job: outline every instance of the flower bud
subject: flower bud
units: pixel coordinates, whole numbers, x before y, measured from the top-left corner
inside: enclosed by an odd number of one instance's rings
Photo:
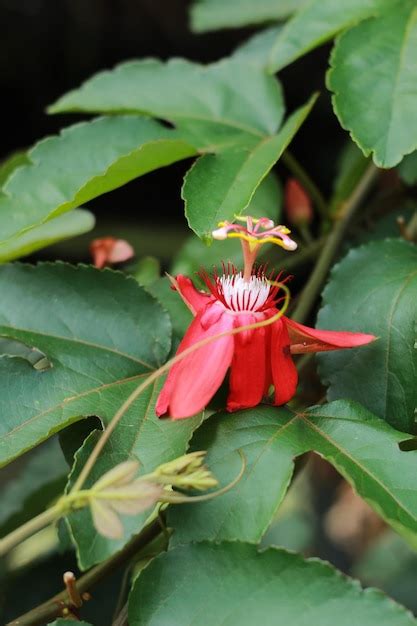
[[[206,453],[205,451],[196,451],[182,456],[158,467],[153,473],[154,479],[162,484],[167,484],[184,489],[188,489],[205,490],[217,486],[218,482],[204,464],[204,460]]]
[[[100,269],[107,265],[127,261],[135,255],[133,247],[126,241],[122,239],[118,239],[111,237],[106,237],[93,240],[90,245],[90,253],[93,259],[93,263],[96,268]]]
[[[310,198],[300,183],[295,178],[290,178],[287,182],[285,188],[285,207],[288,220],[290,223],[296,226],[300,226],[310,224],[313,218],[313,210]]]

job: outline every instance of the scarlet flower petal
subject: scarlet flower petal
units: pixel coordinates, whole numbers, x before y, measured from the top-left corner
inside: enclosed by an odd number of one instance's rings
[[[190,417],[201,411],[208,403],[220,386],[232,361],[234,341],[233,337],[229,335],[213,341],[202,347],[197,349],[172,367],[157,402],[156,411],[157,416],[166,415],[176,419]],[[178,349],[178,354],[200,340],[233,329],[233,316],[226,312],[211,326],[205,329],[201,325],[202,312],[200,312],[193,321],[187,331]]]
[[[235,345],[229,384],[230,389],[227,402],[227,410],[232,411],[252,407],[260,403],[264,394],[266,371],[266,328],[259,328],[254,330],[244,331],[235,335]],[[264,314],[248,314],[242,313],[236,316],[235,327],[252,324],[265,318]]]
[[[291,342],[291,354],[299,354],[311,352],[317,352],[358,347],[369,343],[377,339],[373,334],[356,333],[344,331],[318,330],[305,326],[285,317],[283,319],[287,326]]]
[[[208,294],[200,291],[196,289],[191,279],[183,275],[177,275],[174,284],[182,298],[190,310],[195,315],[205,308],[209,302],[214,299]]]
[[[290,352],[290,339],[286,324],[285,325],[286,318],[282,318],[272,324],[271,337],[271,358],[273,382],[275,389],[275,394],[274,405],[280,405],[287,403],[295,394],[298,381],[298,374]]]

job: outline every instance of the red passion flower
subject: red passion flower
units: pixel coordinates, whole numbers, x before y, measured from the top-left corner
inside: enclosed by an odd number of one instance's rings
[[[206,406],[222,383],[230,367],[230,372],[227,410],[232,411],[256,406],[268,395],[270,387],[274,386],[274,405],[283,405],[295,395],[298,380],[297,371],[291,355],[357,347],[373,341],[375,337],[369,334],[320,330],[312,329],[282,316],[270,324],[231,335],[225,335],[194,350],[171,368],[156,404],[156,415],[178,419],[193,416]],[[175,288],[195,316],[178,348],[177,355],[201,340],[244,326],[270,319],[279,313],[281,283],[266,275],[263,267],[254,270],[253,266],[259,246],[269,241],[277,243],[289,251],[298,247],[288,236],[290,231],[282,226],[275,226],[266,218],[255,220],[248,218],[246,227],[222,221],[213,236],[218,239],[234,236],[242,240],[245,264],[243,273],[228,265],[220,276],[216,273],[211,277],[205,272],[200,273],[208,288],[207,292],[197,291],[190,278],[180,275],[173,281]]]

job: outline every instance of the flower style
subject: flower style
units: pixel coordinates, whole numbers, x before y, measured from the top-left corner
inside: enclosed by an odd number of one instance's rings
[[[312,329],[282,316],[270,324],[231,335],[227,334],[194,350],[172,367],[157,401],[156,410],[157,416],[167,416],[177,419],[189,417],[201,411],[209,402],[222,383],[230,367],[229,392],[226,410],[231,411],[257,406],[274,385],[274,405],[283,405],[295,395],[298,379],[297,371],[291,355],[357,347],[373,341],[375,337],[369,334]],[[223,221],[213,233],[214,238],[239,237],[242,241],[245,264],[243,273],[229,265],[223,267],[223,274],[210,276],[205,271],[200,274],[207,286],[208,292],[197,291],[190,278],[180,275],[173,279],[174,287],[195,316],[178,349],[178,354],[202,340],[244,326],[267,320],[277,316],[282,298],[280,294],[282,282],[266,275],[264,267],[253,268],[257,252],[261,244],[272,241],[288,250],[294,250],[297,246],[287,235],[291,232],[283,226],[275,226],[266,217],[259,220],[247,219],[247,228]]]

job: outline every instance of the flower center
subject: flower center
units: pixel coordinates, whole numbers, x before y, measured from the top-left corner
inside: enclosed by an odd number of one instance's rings
[[[263,307],[268,299],[270,292],[270,285],[265,276],[260,276],[252,275],[248,281],[244,279],[242,272],[230,275],[222,275],[216,279],[219,295],[223,296],[224,303],[229,308],[235,311],[257,311]]]

